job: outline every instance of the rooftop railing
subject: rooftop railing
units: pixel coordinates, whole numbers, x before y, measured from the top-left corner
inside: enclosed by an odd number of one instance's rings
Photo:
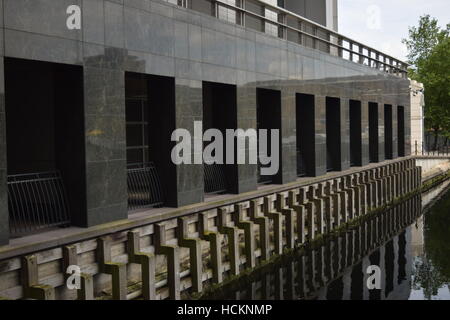
[[[220,19],[275,36],[282,39],[325,52],[334,56],[379,70],[386,73],[395,75],[402,78],[407,78],[407,72],[408,64],[361,43],[344,36],[330,29],[294,13],[259,0],[164,0],[171,3],[213,16]]]

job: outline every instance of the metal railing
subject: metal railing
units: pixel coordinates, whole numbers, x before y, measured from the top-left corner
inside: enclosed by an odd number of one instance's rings
[[[128,206],[129,210],[134,210],[144,208],[151,208],[160,207],[164,204],[163,191],[161,182],[156,168],[153,163],[142,163],[140,164],[129,164],[127,171],[128,201]]]
[[[407,78],[407,72],[408,64],[352,39],[344,36],[328,28],[280,7],[268,4],[259,0],[203,0],[201,5],[196,4],[193,0],[188,1],[164,0],[170,3],[211,15],[219,19],[247,27],[262,32],[308,47],[320,50],[329,54],[394,75],[403,78]],[[209,4],[209,8],[204,4]]]
[[[54,172],[48,172],[17,175],[9,175],[7,179],[8,189],[8,200],[11,237],[17,237],[33,233],[46,228],[58,226],[64,226],[70,224],[70,217],[67,197],[65,188],[60,173],[56,171]]]
[[[299,150],[297,150],[297,176],[301,177],[305,177],[306,175],[306,168],[302,152]]]
[[[418,142],[419,141],[415,141],[415,145],[414,147],[415,149],[414,154],[418,156],[429,156],[436,157],[434,156],[440,157],[438,156],[446,157],[450,157],[450,145],[438,145],[436,149],[431,149],[429,150],[425,148],[423,144],[420,146]]]
[[[205,193],[215,194],[222,193],[226,192],[228,188],[227,187],[227,181],[226,176],[225,169],[224,165],[216,164],[208,164],[204,163],[204,173]]]
[[[261,163],[258,163],[258,184],[262,184],[262,185],[266,184],[270,184],[273,182],[274,176],[268,175],[262,175],[261,172],[261,168],[264,167]]]

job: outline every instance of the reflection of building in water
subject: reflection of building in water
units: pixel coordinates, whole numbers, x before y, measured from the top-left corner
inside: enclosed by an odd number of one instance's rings
[[[362,259],[362,261],[355,265],[346,269],[341,277],[334,281],[327,287],[321,289],[317,298],[321,300],[329,299],[332,300],[406,300],[409,298],[411,285],[410,281],[412,260],[411,249],[411,226],[400,234],[396,236],[367,256]],[[380,290],[375,289],[370,290],[367,285],[368,278],[374,273],[368,273],[370,266],[379,266],[381,271]],[[342,288],[343,291],[335,290],[335,287]]]
[[[264,273],[249,285],[242,285],[245,281],[240,280],[239,283],[232,284],[216,295],[208,298],[213,298],[238,300],[245,299],[255,300],[259,299],[294,300],[302,299],[333,300],[404,300],[409,298],[411,289],[411,283],[413,251],[413,224],[421,213],[421,201],[420,196],[402,203],[398,206],[383,213],[371,217],[345,233],[328,240],[320,247],[306,250],[306,252],[287,261],[283,261],[282,265],[272,266]],[[379,266],[381,272],[380,285],[381,289],[368,290],[367,281],[371,274],[367,273],[369,266]]]
[[[411,247],[413,256],[420,256],[424,254],[424,243],[425,245],[424,238],[424,216],[420,216],[417,220],[415,225],[411,226]]]

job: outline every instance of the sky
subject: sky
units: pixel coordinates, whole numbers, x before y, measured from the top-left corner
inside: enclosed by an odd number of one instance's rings
[[[419,17],[425,14],[429,14],[433,17],[437,18],[441,27],[443,27],[450,22],[450,0],[338,0],[339,9],[339,33],[383,52],[396,58],[406,61],[407,50],[405,46],[401,43],[402,39],[408,37],[408,26],[418,26]]]

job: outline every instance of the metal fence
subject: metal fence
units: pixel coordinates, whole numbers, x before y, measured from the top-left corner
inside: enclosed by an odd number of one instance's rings
[[[434,149],[435,150],[444,149],[450,147],[450,140],[449,138],[444,136],[438,135],[436,139],[434,133],[430,132],[425,132],[423,144],[423,148],[430,151]],[[418,147],[421,148],[420,144]]]
[[[416,140],[414,150],[415,155],[426,156],[437,156],[450,157],[450,145],[438,145],[436,149],[432,150],[431,149],[427,149],[424,145],[420,146],[418,142]]]
[[[297,175],[300,177],[305,177],[306,175],[306,169],[302,152],[299,150],[297,150]]]
[[[160,207],[164,204],[163,191],[161,182],[156,168],[153,163],[142,163],[140,164],[132,164],[128,165],[127,174],[128,198],[128,206],[129,210],[134,210],[144,208]]]
[[[227,181],[226,176],[225,169],[224,165],[216,164],[204,164],[204,175],[205,189],[205,193],[223,193],[227,191]]]
[[[264,167],[261,163],[258,163],[258,184],[271,184],[273,181],[274,176],[270,175],[262,175],[261,172],[261,168]]]
[[[165,1],[206,14],[228,22],[244,26],[251,29],[269,34],[282,39],[322,51],[349,61],[370,67],[403,78],[407,78],[407,72],[408,64],[361,43],[344,36],[328,28],[280,7],[257,0],[200,0],[165,0]]]
[[[65,188],[60,173],[56,171],[52,172],[37,173],[18,175],[9,175],[7,179],[8,187],[8,199],[10,223],[10,231],[12,237],[21,236],[39,231],[39,230],[51,227],[68,225],[70,221],[69,207]]]

